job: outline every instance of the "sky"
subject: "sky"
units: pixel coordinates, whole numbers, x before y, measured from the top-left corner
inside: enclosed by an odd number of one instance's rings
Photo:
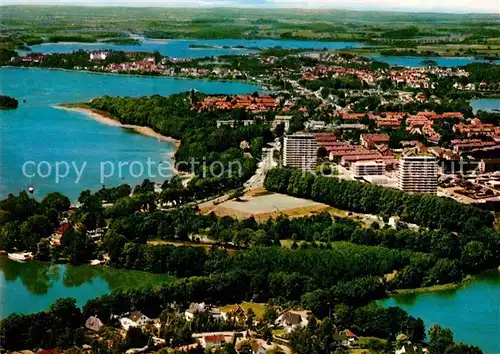
[[[99,6],[133,6],[137,7],[144,6],[181,7],[218,7],[271,8],[288,8],[321,9],[325,8],[336,9],[363,10],[432,12],[463,13],[496,13],[500,15],[500,0],[0,0],[1,5],[20,4],[53,5],[76,5]]]

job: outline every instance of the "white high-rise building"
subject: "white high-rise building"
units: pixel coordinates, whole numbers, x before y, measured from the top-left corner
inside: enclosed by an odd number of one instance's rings
[[[433,194],[437,193],[438,175],[438,166],[435,158],[428,156],[407,156],[409,157],[404,157],[400,160],[399,169],[398,188],[406,192],[421,193],[426,193]]]
[[[316,139],[313,135],[305,134],[293,134],[284,138],[284,158],[283,162],[284,166],[302,169],[305,171],[314,171],[317,163],[317,155],[318,147]]]

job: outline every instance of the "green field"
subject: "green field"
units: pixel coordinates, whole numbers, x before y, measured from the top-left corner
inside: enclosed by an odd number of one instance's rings
[[[500,31],[496,14],[448,14],[424,13],[366,12],[339,10],[325,10],[255,9],[217,8],[210,9],[97,7],[43,6],[2,6],[2,45],[8,48],[33,45],[43,42],[66,41],[88,42],[101,41],[124,43],[131,41],[129,34],[139,34],[154,38],[196,38],[203,39],[238,38],[252,39],[259,38],[343,41],[366,41],[384,45],[413,46],[417,43],[423,44],[432,41],[442,43],[458,43],[488,45],[499,45]]]

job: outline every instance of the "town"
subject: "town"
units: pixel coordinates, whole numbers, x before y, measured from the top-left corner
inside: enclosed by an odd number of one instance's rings
[[[52,186],[30,184],[26,191],[10,191],[0,202],[0,269],[8,287],[14,281],[22,285],[36,277],[32,292],[41,299],[55,289],[71,289],[42,309],[0,312],[0,351],[12,353],[116,353],[319,354],[342,353],[493,354],[483,348],[485,339],[464,337],[463,329],[474,326],[458,323],[456,332],[402,307],[417,302],[419,293],[429,295],[464,290],[483,276],[498,277],[500,234],[500,110],[476,105],[483,100],[497,100],[500,95],[500,65],[483,62],[445,68],[426,60],[418,66],[394,65],[345,50],[270,47],[247,50],[242,45],[237,54],[201,57],[170,57],[159,52],[104,49],[80,49],[67,52],[17,52],[1,48],[1,69],[14,73],[49,72],[78,78],[92,76],[94,86],[116,78],[113,94],[75,95],[81,102],[47,103],[34,94],[19,97],[9,114],[43,109],[78,124],[105,122],[110,130],[106,139],[120,135],[132,155],[140,138],[149,139],[142,149],[151,154],[153,144],[173,149],[160,157],[175,163],[170,177],[160,181],[146,175],[139,184],[103,185],[80,189],[74,201]],[[121,86],[153,79],[155,88],[183,82],[194,87],[161,94],[121,94]],[[205,91],[198,88],[209,82],[247,84],[254,89]],[[482,316],[462,308],[483,303],[477,299],[461,304],[458,310],[469,318]],[[93,138],[91,128],[72,127],[66,134],[81,130]],[[46,271],[31,270],[23,276],[22,267],[45,266]],[[74,282],[71,271],[81,278]],[[73,88],[62,85],[59,92]],[[398,302],[398,296],[412,299]]]

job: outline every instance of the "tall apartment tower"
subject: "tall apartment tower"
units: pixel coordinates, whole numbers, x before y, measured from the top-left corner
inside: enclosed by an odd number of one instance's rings
[[[316,139],[313,135],[305,134],[293,134],[284,138],[284,157],[283,162],[284,166],[302,169],[305,171],[314,171],[317,163],[317,153],[318,147]]]
[[[437,193],[438,175],[438,166],[435,158],[427,156],[407,156],[409,157],[404,157],[400,160],[399,169],[398,188],[406,192],[434,194]]]

